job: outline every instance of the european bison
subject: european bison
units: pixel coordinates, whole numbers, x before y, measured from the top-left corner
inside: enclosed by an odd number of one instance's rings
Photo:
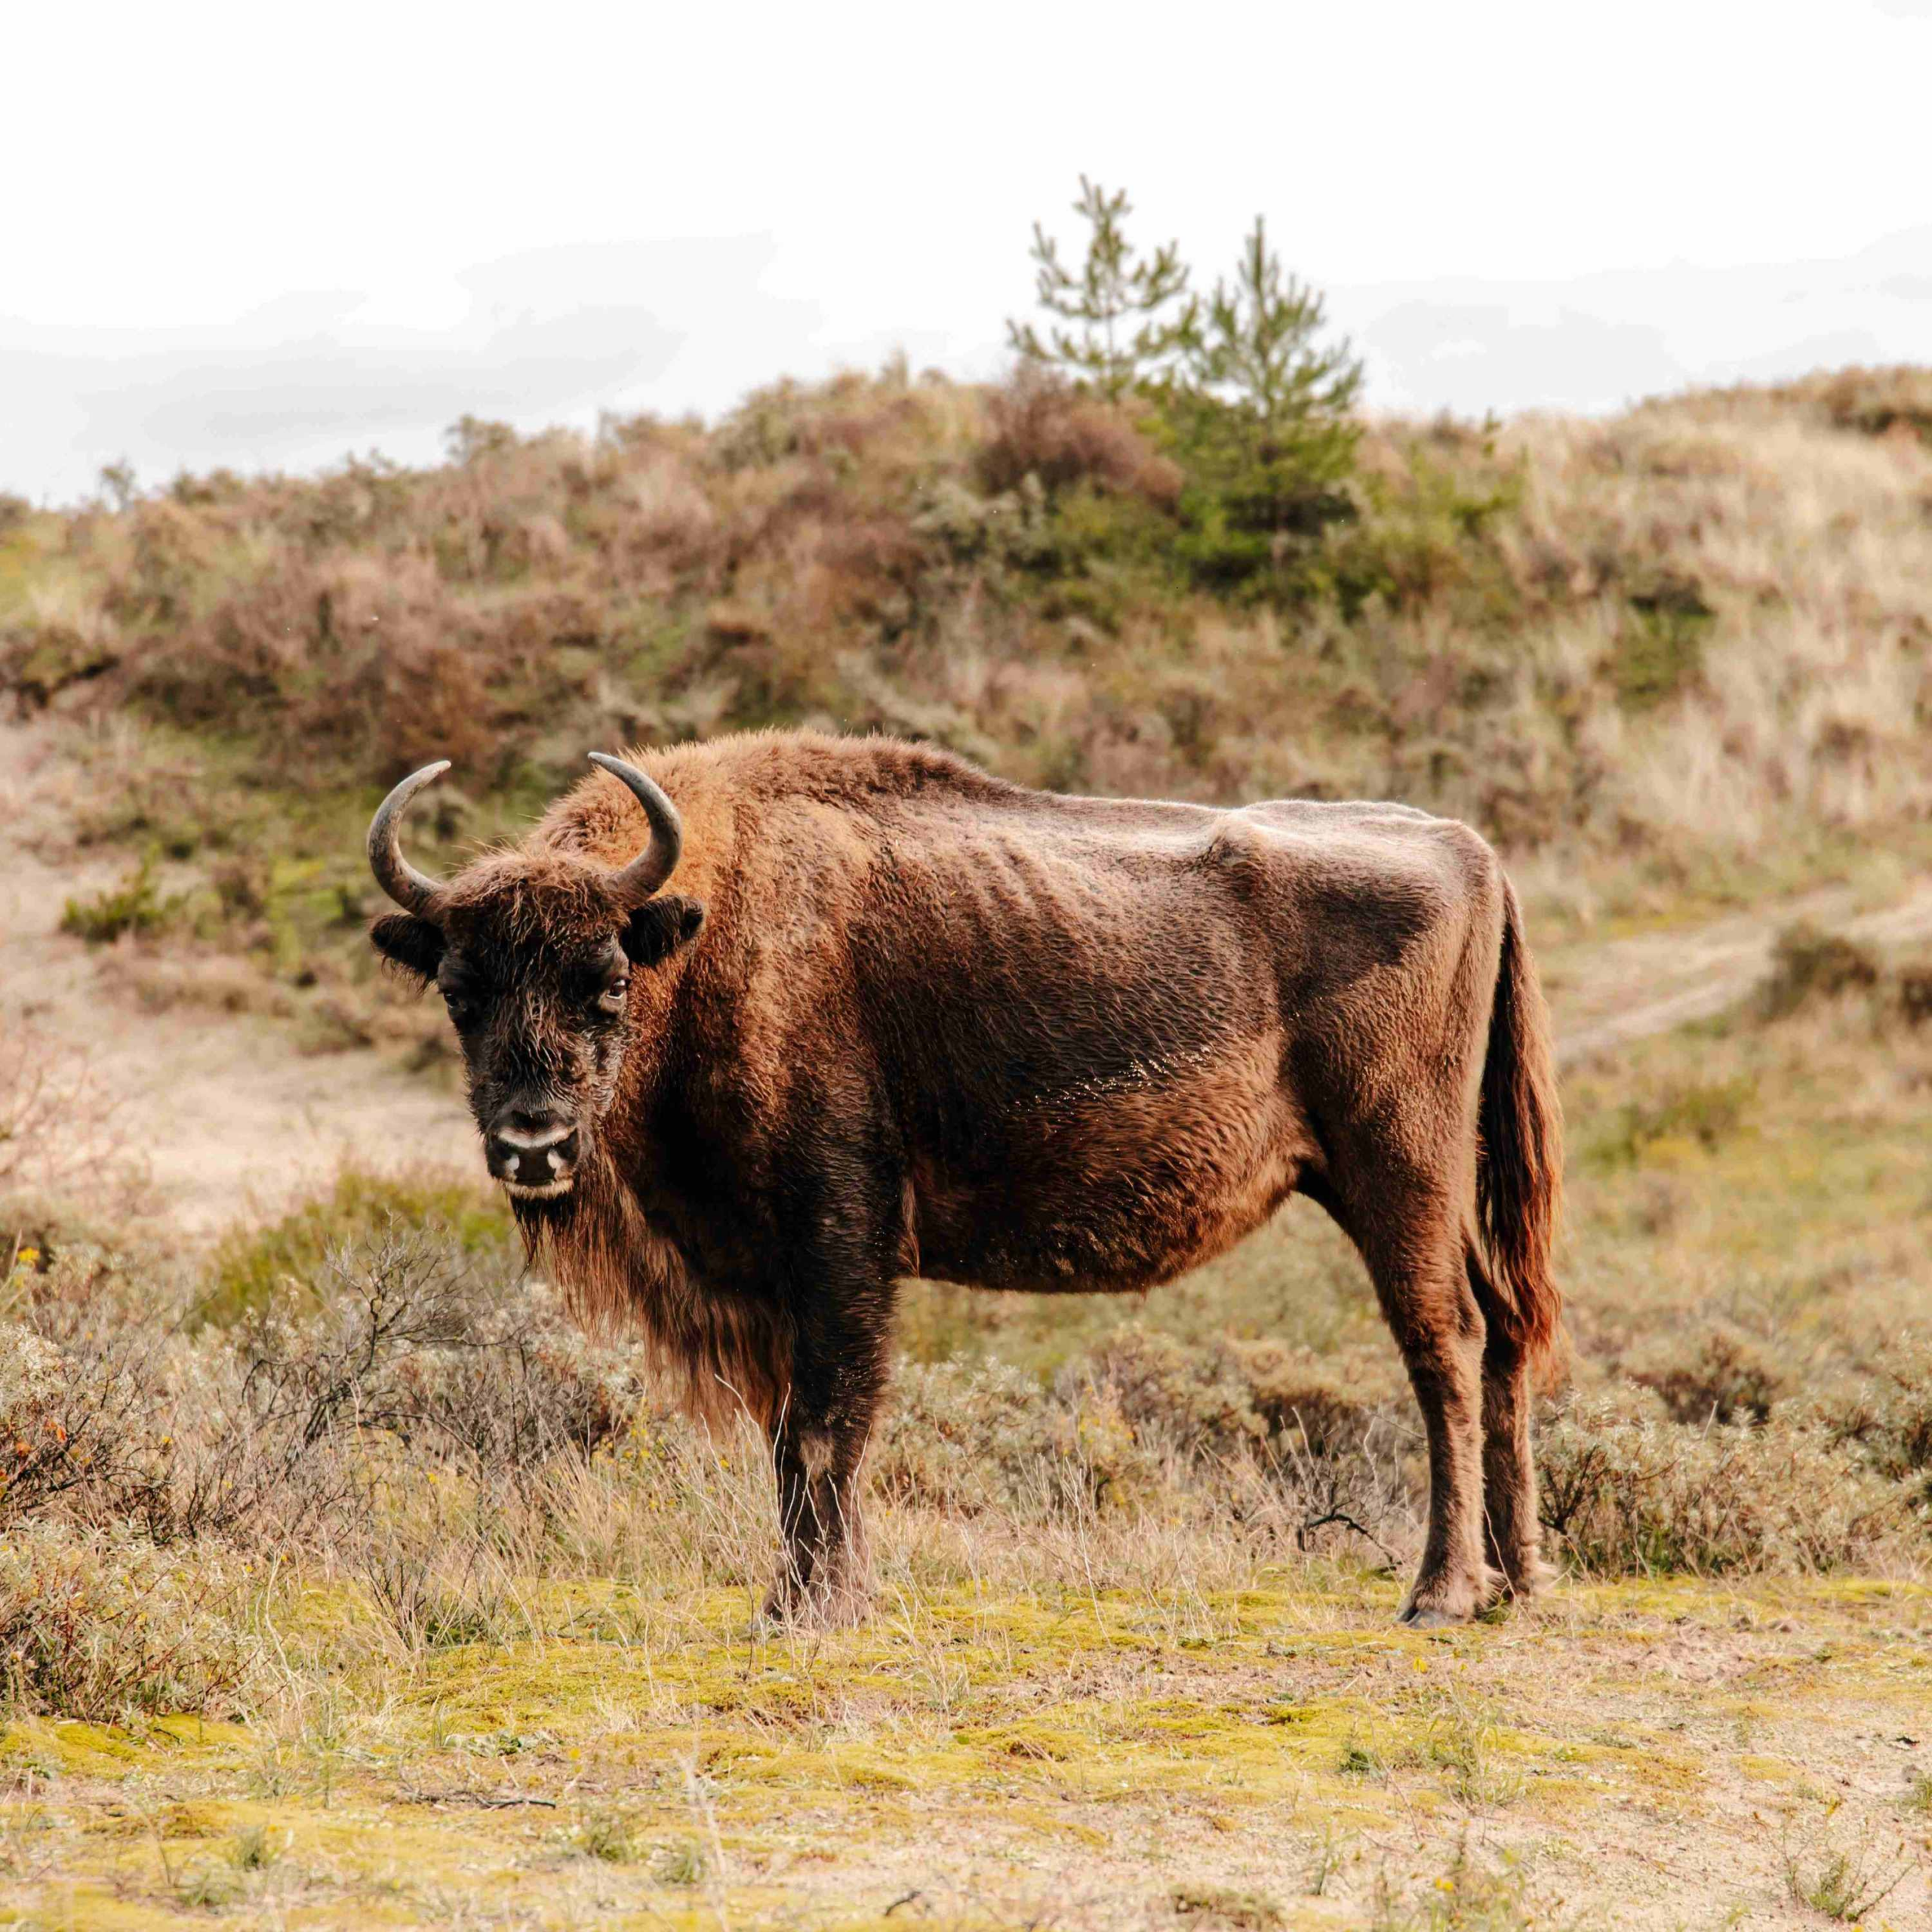
[[[401,783],[374,816],[368,845],[377,880],[403,909],[374,925],[377,949],[442,993],[462,1042],[476,1121],[532,1251],[586,1309],[636,1317],[701,1407],[746,1409],[768,1434],[786,1546],[770,1612],[831,1619],[860,1614],[866,1577],[857,1478],[888,1374],[897,1281],[918,1275],[993,1288],[1124,1292],[1165,1281],[1229,1248],[1297,1191],[1321,1203],[1362,1253],[1425,1417],[1432,1480],[1426,1548],[1401,1614],[1411,1624],[1468,1618],[1500,1591],[1528,1592],[1540,1572],[1526,1384],[1559,1318],[1549,1255],[1560,1188],[1560,1132],[1545,1011],[1513,892],[1490,847],[1466,826],[1399,805],[1278,801],[1236,809],[1056,796],[1005,783],[940,750],[888,740],[777,732],[610,758],[522,840],[437,883],[401,857],[398,820],[439,763]]]

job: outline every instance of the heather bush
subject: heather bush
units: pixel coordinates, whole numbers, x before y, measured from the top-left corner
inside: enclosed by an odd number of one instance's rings
[[[1793,385],[1792,392],[1814,403],[1834,426],[1873,437],[1900,433],[1932,446],[1932,372],[1919,367],[1901,366],[1878,368],[1853,368]]]
[[[1810,1574],[1894,1564],[1922,1543],[1926,1524],[1906,1490],[1886,1478],[1818,1419],[1809,1417],[1749,1428],[1715,1423],[1691,1428],[1601,1398],[1577,1402],[1551,1421],[1539,1435],[1542,1516],[1566,1557],[1594,1575]]]
[[[503,829],[579,770],[586,743],[672,740],[743,726],[809,721],[936,739],[1025,782],[1219,800],[1285,794],[1398,796],[1469,819],[1517,854],[1542,849],[1639,897],[1810,876],[1919,823],[1931,804],[1911,731],[1927,699],[1923,521],[1912,511],[1932,451],[1834,426],[1802,390],[1678,398],[1605,423],[1352,423],[1351,521],[1260,532],[1293,582],[1286,603],[1201,581],[1184,552],[1204,527],[1183,500],[1201,489],[1149,399],[1079,393],[1030,374],[991,389],[887,375],[764,390],[713,429],[641,420],[606,423],[596,437],[484,438],[457,463],[414,472],[358,462],[323,477],[174,488],[165,502],[37,519],[0,637],[0,679],[18,704],[119,721],[113,755],[93,755],[75,836],[216,866],[248,853],[263,874],[247,893],[194,896],[197,932],[249,955],[293,989],[326,961],[351,1034],[371,1030],[373,970],[343,909],[364,889],[356,846],[378,787],[432,755],[459,759],[469,817],[424,824],[428,844]],[[1847,528],[1872,560],[1854,614],[1823,559]]]
[[[1922,1334],[1888,1337],[1871,1377],[1854,1394],[1840,1396],[1827,1406],[1828,1423],[1838,1438],[1857,1446],[1879,1474],[1912,1487],[1926,1505],[1932,1506],[1932,1346]]]
[[[987,434],[976,456],[976,479],[986,494],[998,497],[1018,488],[1031,476],[1051,499],[1082,484],[1102,492],[1138,497],[1170,509],[1179,499],[1183,477],[1174,463],[1161,456],[1144,432],[1147,412],[1082,394],[1024,365],[1006,385],[989,392],[986,400]]]
[[[226,1713],[246,1701],[251,1685],[262,1677],[267,1658],[251,1624],[263,1591],[251,1564],[232,1549],[203,1544],[186,1560],[125,1527],[85,1529],[53,1521],[11,1524],[0,1536],[0,1710],[118,1723],[135,1714]]]

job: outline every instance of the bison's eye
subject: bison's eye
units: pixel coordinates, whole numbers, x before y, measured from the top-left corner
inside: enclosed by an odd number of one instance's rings
[[[629,983],[628,977],[621,977],[608,983],[603,989],[598,1003],[603,1010],[613,1014],[620,1014],[623,1011]]]
[[[441,989],[448,1014],[454,1024],[460,1029],[475,1017],[475,1004],[472,995],[463,989]]]

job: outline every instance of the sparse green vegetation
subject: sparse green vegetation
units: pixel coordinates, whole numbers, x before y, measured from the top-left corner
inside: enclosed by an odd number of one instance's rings
[[[152,860],[144,858],[119,888],[107,889],[89,898],[69,899],[60,922],[63,930],[94,943],[108,943],[130,932],[148,937],[161,931],[180,913],[183,901],[180,895],[165,896],[156,888]]]
[[[1786,1878],[1792,1898],[1835,1922],[1861,1923],[1892,1897],[1918,1863],[1909,1850],[1894,1847],[1888,1857],[1881,1848],[1868,1842],[1849,1849],[1826,1842],[1811,1856],[1787,1846],[1784,1855]]]
[[[1494,1871],[1470,1855],[1466,1839],[1460,1843],[1447,1870],[1406,1897],[1386,1881],[1378,1887],[1370,1932],[1531,1932],[1531,1927],[1550,1921],[1534,1909],[1521,1870],[1507,1863]]]

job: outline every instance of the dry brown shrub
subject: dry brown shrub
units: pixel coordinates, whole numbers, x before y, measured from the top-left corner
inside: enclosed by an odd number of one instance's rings
[[[977,466],[982,485],[995,494],[1016,489],[1031,475],[1051,493],[1084,483],[1101,490],[1137,496],[1165,507],[1177,500],[1183,480],[1180,469],[1153,449],[1127,411],[1085,395],[1038,371],[1023,368],[1007,385],[989,393],[986,405],[990,433],[977,454]]]
[[[1907,1024],[1916,1028],[1932,1018],[1932,964],[1909,961],[1899,968],[1897,980],[1898,1010]]]
[[[1797,392],[1815,395],[1834,425],[1873,436],[1900,430],[1932,445],[1932,370],[1909,365],[1890,367],[1847,368],[1797,388]]]
[[[78,1048],[49,1035],[27,1013],[0,1011],[0,1196],[28,1194],[52,1198],[86,1189],[103,1208],[122,1203],[135,1183],[118,1121],[118,1104]],[[9,1221],[0,1213],[0,1260],[7,1257]]]
[[[491,708],[475,656],[460,645],[418,635],[393,641],[371,662],[363,689],[372,724],[373,776],[395,777],[441,758],[471,770],[488,758],[494,737]]]
[[[632,553],[634,561],[661,558],[674,572],[689,571],[704,561],[718,522],[718,515],[692,465],[668,451],[648,451],[630,465],[625,474],[623,493],[629,500],[629,510],[614,532],[614,540]]]
[[[231,1550],[212,1546],[198,1552],[192,1568],[185,1568],[142,1537],[122,1528],[79,1531],[65,1524],[41,1522],[12,1527],[0,1549],[0,1709],[115,1724],[134,1712],[211,1714],[232,1711],[266,1663],[264,1647],[249,1625],[251,1607],[260,1594],[245,1560]]]
[[[1767,1018],[1783,1018],[1815,1001],[1838,998],[1848,993],[1869,992],[1879,983],[1883,970],[1877,957],[1854,940],[1800,921],[1780,931],[1774,943],[1771,971],[1759,992],[1761,1008]]]
[[[1765,1422],[1788,1382],[1761,1346],[1733,1327],[1719,1326],[1706,1330],[1692,1348],[1679,1354],[1673,1349],[1663,1358],[1633,1371],[1632,1380],[1656,1392],[1675,1420],[1689,1426]]]
[[[508,1256],[466,1258],[442,1235],[390,1232],[327,1263],[309,1306],[254,1311],[233,1329],[191,1328],[194,1316],[97,1252],[78,1248],[12,1274],[10,1321],[0,1345],[0,1435],[8,1449],[0,1478],[0,1523],[52,1516],[92,1529],[134,1527],[157,1543],[272,1535],[288,1547],[354,1539],[373,1522],[376,1490],[403,1466],[451,1469],[503,1494],[519,1494],[558,1458],[586,1459],[626,1430],[643,1400],[643,1383],[630,1351],[589,1343],[543,1289],[524,1281]]]

